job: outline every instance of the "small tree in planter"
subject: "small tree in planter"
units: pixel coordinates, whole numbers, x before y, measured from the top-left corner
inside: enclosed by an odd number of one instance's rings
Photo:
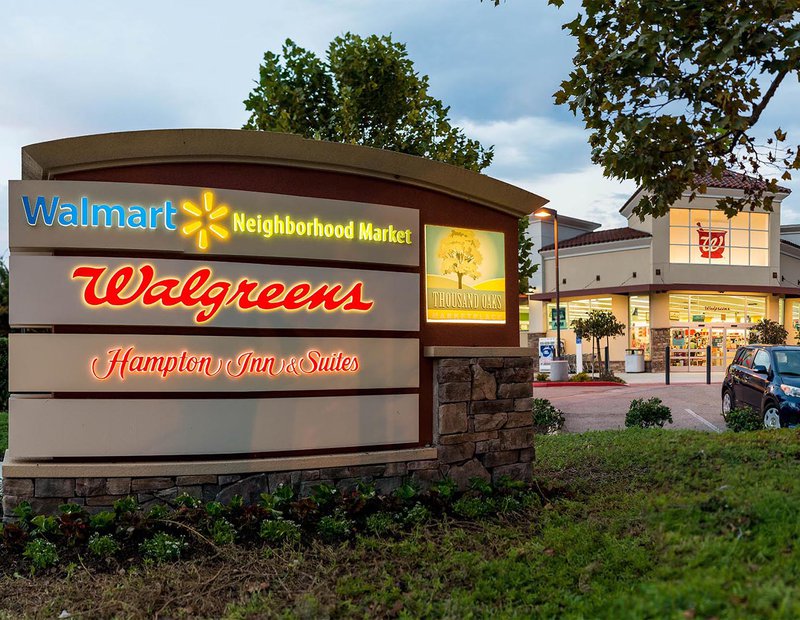
[[[603,337],[607,340],[612,337],[624,335],[625,331],[625,325],[617,320],[613,313],[608,311],[592,310],[587,317],[574,320],[570,323],[573,329],[584,337],[589,337],[592,341],[592,353],[594,356],[595,346],[597,350],[597,358],[600,364],[602,361],[601,350]],[[594,375],[594,366],[591,373]]]
[[[788,336],[788,332],[780,323],[765,318],[758,322],[750,329],[749,336],[749,342],[752,344],[770,344],[779,345],[786,344],[786,340]]]

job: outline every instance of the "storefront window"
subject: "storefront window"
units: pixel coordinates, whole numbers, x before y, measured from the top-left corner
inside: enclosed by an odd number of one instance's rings
[[[669,294],[669,317],[671,322],[684,323],[754,323],[765,317],[766,311],[766,298],[762,296],[745,296],[727,295]]]
[[[612,308],[611,296],[602,298],[594,298],[562,302],[560,305],[562,313],[562,322],[561,329],[571,329],[571,325],[572,321],[582,318],[587,318],[589,314],[592,310],[606,311],[611,312]],[[549,303],[546,310],[547,314],[548,326],[550,330],[556,330],[556,305],[553,303]]]
[[[694,209],[683,209],[677,208],[670,210],[670,262],[676,263],[731,265],[767,266],[769,262],[769,215],[762,213],[741,213],[729,219],[720,210]]]
[[[526,303],[521,303],[519,309],[519,315],[520,331],[525,332],[529,331],[529,305],[526,301]]]
[[[630,348],[644,350],[645,359],[650,359],[650,303],[649,296],[636,296],[634,295],[629,297],[629,344]]]

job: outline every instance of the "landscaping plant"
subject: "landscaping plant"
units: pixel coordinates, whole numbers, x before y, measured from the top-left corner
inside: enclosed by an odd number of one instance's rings
[[[0,576],[24,570],[36,574],[65,562],[70,564],[92,562],[101,570],[110,570],[136,561],[158,565],[175,562],[215,549],[265,544],[274,547],[294,546],[319,540],[325,543],[339,543],[353,540],[360,534],[392,538],[447,516],[459,519],[476,519],[519,512],[536,504],[539,496],[524,485],[502,477],[494,484],[479,478],[472,479],[467,491],[461,491],[452,479],[443,478],[424,491],[413,481],[404,482],[389,495],[380,495],[373,484],[361,482],[353,490],[341,491],[332,485],[320,484],[313,488],[310,496],[298,498],[291,486],[280,486],[272,493],[263,493],[256,504],[246,505],[240,496],[234,496],[227,505],[216,501],[205,503],[186,495],[179,496],[169,505],[156,505],[145,511],[132,497],[117,500],[112,510],[89,515],[84,507],[73,504],[62,505],[58,515],[36,515],[28,502],[21,502],[13,513],[18,521],[0,526]]]
[[[770,319],[764,318],[753,325],[749,331],[749,344],[763,344],[784,345],[788,336],[787,330],[779,323]]]
[[[750,407],[742,406],[733,409],[727,413],[723,413],[723,417],[729,430],[734,432],[753,431],[762,430],[764,427],[763,420],[759,413]]]
[[[648,399],[636,399],[632,400],[628,411],[626,415],[625,426],[629,428],[643,428],[662,427],[668,422],[671,424],[673,422],[670,409],[662,403],[661,399],[655,397]]]
[[[552,434],[556,433],[563,427],[565,420],[564,413],[552,405],[549,400],[535,398],[532,403],[534,428],[537,433],[544,434]]]

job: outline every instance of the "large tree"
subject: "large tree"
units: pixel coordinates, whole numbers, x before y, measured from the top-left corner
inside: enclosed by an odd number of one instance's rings
[[[555,94],[556,103],[565,104],[585,121],[594,163],[601,165],[607,177],[635,180],[646,192],[633,210],[640,215],[663,215],[685,190],[697,195],[728,169],[755,177],[746,187],[742,199],[721,199],[718,204],[729,216],[751,205],[770,209],[777,182],[765,177],[777,175],[790,181],[791,171],[800,169],[799,149],[789,145],[785,131],[779,127],[755,127],[777,92],[786,81],[800,78],[800,0],[582,0],[583,11],[564,27],[577,41],[574,69]],[[548,4],[563,6],[564,0],[549,0]]]
[[[578,41],[573,70],[554,98],[582,117],[589,132],[593,162],[602,165],[607,176],[635,180],[646,192],[633,210],[640,215],[663,215],[685,190],[705,194],[708,178],[720,178],[725,168],[751,175],[761,181],[747,184],[743,199],[720,199],[718,206],[731,215],[752,204],[770,208],[777,183],[761,175],[779,172],[785,180],[791,179],[791,169],[800,169],[799,149],[786,147],[786,133],[780,128],[771,128],[767,139],[763,128],[754,129],[782,82],[800,77],[800,0],[739,1],[721,0],[641,0],[635,1],[583,0],[583,14],[564,26]],[[563,0],[551,0],[552,4],[561,5]],[[766,138],[759,144],[758,134]]]
[[[244,103],[251,115],[243,128],[294,133],[310,138],[365,145],[420,156],[480,172],[490,165],[494,147],[483,147],[477,140],[469,139],[458,127],[451,126],[448,107],[428,93],[428,76],[417,74],[404,46],[387,36],[362,37],[348,33],[331,41],[324,59],[286,39],[280,55],[269,51],[265,53],[257,84]],[[527,217],[519,230],[519,260],[520,292],[527,292],[527,281],[536,268],[531,259],[532,247],[526,233]]]
[[[485,148],[476,140],[467,138],[459,128],[452,126],[448,117],[449,108],[428,93],[428,77],[417,73],[404,45],[393,41],[390,36],[373,35],[365,38],[349,33],[334,39],[329,46],[324,60],[287,39],[282,48],[282,56],[269,51],[265,54],[257,85],[244,102],[251,114],[244,128],[295,133],[306,137],[376,147],[428,158],[480,172],[491,163],[493,147]]]

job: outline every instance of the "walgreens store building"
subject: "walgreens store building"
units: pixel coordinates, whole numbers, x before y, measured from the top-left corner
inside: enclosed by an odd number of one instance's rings
[[[584,223],[595,230],[584,232],[577,226],[559,230],[560,282],[562,313],[562,337],[567,355],[575,355],[576,339],[570,323],[594,310],[609,310],[627,327],[625,336],[610,340],[611,369],[623,370],[626,350],[635,349],[645,356],[647,370],[663,371],[665,367],[665,347],[669,344],[671,371],[706,371],[706,347],[710,344],[712,370],[723,370],[731,361],[737,347],[747,342],[749,328],[764,317],[782,323],[789,333],[789,341],[793,343],[796,327],[800,327],[800,225],[781,225],[781,204],[791,190],[779,187],[770,213],[756,208],[729,219],[715,206],[720,197],[741,197],[746,184],[758,181],[733,173],[726,173],[721,180],[704,179],[709,192],[689,202],[688,192],[664,217],[641,220],[632,211],[642,194],[635,193],[619,211],[628,219],[627,227],[597,231],[598,224]],[[542,278],[540,289],[530,295],[529,343],[535,347],[540,337],[555,337],[556,331],[554,248],[552,244],[540,249]],[[532,226],[553,226],[543,219]]]

